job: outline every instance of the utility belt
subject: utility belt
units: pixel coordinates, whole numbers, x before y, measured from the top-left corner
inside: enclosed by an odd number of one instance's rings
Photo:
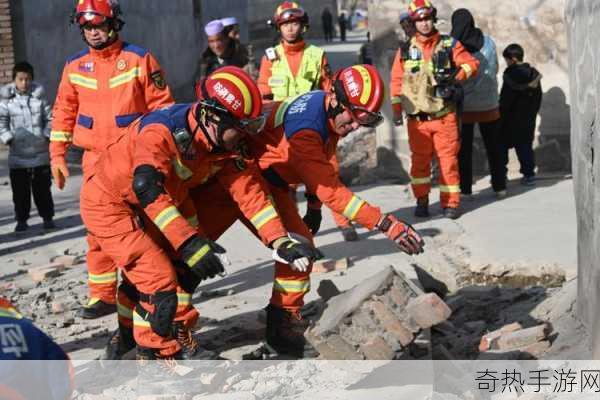
[[[448,108],[436,113],[428,113],[420,112],[416,114],[411,114],[407,115],[408,118],[416,120],[421,122],[426,121],[430,121],[440,119],[449,114],[452,110]]]

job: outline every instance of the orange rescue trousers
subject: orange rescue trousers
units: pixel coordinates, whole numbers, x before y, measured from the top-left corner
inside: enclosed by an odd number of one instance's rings
[[[244,217],[236,204],[225,189],[215,181],[205,184],[198,188],[192,190],[190,194],[194,201],[198,215],[199,228],[212,240],[216,240],[239,219],[243,223],[256,235],[259,236],[252,224]],[[307,272],[297,272],[288,265],[275,261],[274,281],[270,303],[275,306],[293,311],[299,310],[304,304],[304,296],[310,289],[310,281],[309,276],[311,267]],[[314,244],[312,235],[300,216],[298,212],[295,199],[290,188],[282,188],[269,185],[269,189],[273,198],[274,205],[277,210],[285,228],[291,234],[305,238],[309,243]],[[210,201],[205,200],[210,197]]]
[[[440,201],[442,208],[452,207],[457,208],[460,202],[460,195],[458,161],[458,154],[460,145],[456,113],[452,112],[441,118],[428,121],[420,121],[414,118],[408,118],[408,133],[412,164],[411,171],[411,184],[414,195],[418,198],[427,197],[431,188],[431,163],[434,155],[438,158],[440,170],[440,180],[439,184],[440,194]]]
[[[81,215],[91,237],[103,256],[111,259],[122,272],[124,282],[133,284],[139,292],[151,296],[159,292],[176,291],[178,301],[174,321],[180,322],[189,327],[194,326],[198,318],[198,314],[191,303],[191,295],[183,291],[178,285],[175,269],[165,250],[158,245],[156,241],[137,225],[134,211],[125,203],[106,191],[96,183],[96,179],[92,177],[84,183],[81,193]],[[154,349],[164,356],[173,355],[181,349],[180,345],[172,336],[161,336],[154,332],[149,320],[135,311],[136,302],[123,290],[118,291],[118,305],[119,321],[126,326],[133,326],[135,342],[140,346]],[[155,305],[145,301],[139,301],[141,308],[148,313],[153,313]]]

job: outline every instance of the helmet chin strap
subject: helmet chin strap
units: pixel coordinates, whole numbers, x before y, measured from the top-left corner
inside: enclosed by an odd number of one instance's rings
[[[221,138],[222,137],[221,132],[222,128],[220,124],[209,120],[206,115],[206,110],[202,110],[201,107],[197,107],[196,114],[197,127],[196,128],[193,135],[195,138],[195,133],[198,128],[201,130],[211,148],[210,151],[212,153],[220,153],[225,152],[225,148]],[[217,130],[216,134],[217,142],[214,141],[212,137],[208,131],[208,122],[217,125]]]

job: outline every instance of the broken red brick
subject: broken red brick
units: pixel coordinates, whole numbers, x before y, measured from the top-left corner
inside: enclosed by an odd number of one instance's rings
[[[488,333],[484,335],[481,339],[479,346],[479,351],[483,352],[487,351],[491,349],[493,345],[493,343],[501,337],[503,333],[508,333],[517,331],[522,329],[522,324],[515,322],[504,326],[497,330]]]
[[[492,342],[491,348],[501,350],[511,350],[520,348],[535,344],[536,343],[545,339],[550,332],[550,326],[547,324],[542,324],[537,326],[512,332],[505,332],[496,340]]]
[[[64,265],[60,263],[52,263],[37,267],[31,268],[28,270],[28,274],[34,282],[40,282],[46,279],[58,276],[64,269]]]
[[[382,338],[377,336],[365,343],[360,345],[360,349],[367,359],[372,360],[391,360],[394,356],[394,352],[390,346]]]
[[[335,260],[325,260],[316,262],[313,264],[312,271],[314,273],[325,273],[333,271],[337,271],[346,270],[349,265],[349,259],[346,257],[341,259]]]
[[[448,306],[441,300],[437,294],[433,293],[428,293],[411,299],[406,307],[406,310],[412,319],[423,329],[427,329],[448,319],[452,312]]]
[[[361,360],[365,358],[361,354],[357,352],[355,348],[347,342],[340,336],[334,334],[327,337],[326,341],[329,347],[333,349],[339,356],[339,359],[344,360]]]
[[[66,267],[72,266],[76,264],[80,261],[77,256],[69,255],[60,255],[51,260],[54,263],[59,263],[65,266]]]
[[[414,338],[413,334],[409,330],[403,326],[401,322],[386,305],[379,301],[370,301],[368,306],[372,311],[375,316],[380,322],[384,329],[393,335],[398,341],[404,347],[411,343]]]
[[[551,344],[548,340],[544,340],[533,344],[519,349],[520,351],[528,353],[536,357],[536,358],[541,355],[545,352],[549,350],[551,346]]]

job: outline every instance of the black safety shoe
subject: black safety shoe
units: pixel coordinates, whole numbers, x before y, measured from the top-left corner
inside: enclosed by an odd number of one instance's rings
[[[29,227],[27,221],[18,221],[15,227],[15,232],[23,232],[29,229],[27,228]]]
[[[429,217],[429,210],[428,208],[429,204],[428,197],[417,198],[417,205],[415,209],[414,214],[416,217],[424,218]]]
[[[305,339],[304,334],[309,325],[308,321],[303,318],[299,312],[293,312],[274,306],[270,304],[267,308],[266,341],[277,353],[291,356],[297,358],[316,358],[319,354],[315,348]]]
[[[48,219],[45,219],[43,222],[43,229],[48,230],[56,229],[56,226],[52,218]]]
[[[133,329],[119,324],[119,328],[113,332],[106,346],[104,358],[106,360],[121,360],[124,355],[135,348],[136,345],[133,334]]]
[[[355,228],[353,225],[351,225],[344,227],[340,227],[338,228],[341,232],[345,241],[350,242],[359,240],[359,238]]]
[[[459,212],[457,208],[453,207],[446,207],[448,208],[444,208],[444,217],[446,218],[453,219],[453,220],[458,218],[459,216]]]
[[[100,300],[82,307],[77,311],[77,317],[85,319],[96,319],[116,312],[117,310],[116,304],[110,304]]]

